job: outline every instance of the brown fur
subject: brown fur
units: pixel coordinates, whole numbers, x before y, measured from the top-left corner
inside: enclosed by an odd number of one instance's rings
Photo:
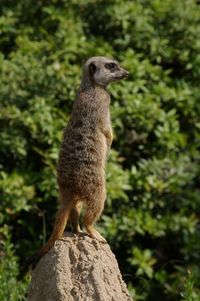
[[[106,241],[94,228],[94,224],[101,214],[103,209],[106,196],[105,179],[105,174],[104,169],[108,152],[112,142],[112,133],[109,108],[110,102],[110,97],[106,89],[107,84],[113,81],[121,79],[127,76],[128,72],[120,67],[117,61],[103,57],[93,57],[88,60],[84,66],[82,82],[74,104],[70,120],[65,129],[59,157],[57,176],[59,191],[59,196],[60,208],[57,214],[53,231],[51,236],[47,243],[38,253],[40,256],[47,252],[53,245],[56,240],[62,237],[68,219],[70,219],[74,232],[80,232],[79,219],[81,205],[83,204],[85,208],[85,212],[83,218],[83,223],[89,235],[101,241]],[[110,70],[104,67],[106,63],[113,63],[117,65],[116,70]]]

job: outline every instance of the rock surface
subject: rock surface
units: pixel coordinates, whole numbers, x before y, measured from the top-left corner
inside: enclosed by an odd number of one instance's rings
[[[32,280],[28,292],[28,301],[132,301],[125,284],[122,279],[116,259],[108,244],[100,242],[91,238],[86,234],[75,235],[67,232],[66,236],[56,242],[54,246],[40,261],[32,274]]]

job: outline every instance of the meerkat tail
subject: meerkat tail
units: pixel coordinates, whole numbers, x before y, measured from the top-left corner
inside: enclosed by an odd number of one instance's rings
[[[48,252],[54,244],[56,240],[60,239],[62,236],[66,226],[71,210],[71,206],[62,206],[59,210],[56,216],[55,224],[54,225],[53,231],[48,241],[44,247],[43,246],[41,250],[39,250],[39,253],[41,256]]]
[[[53,246],[56,240],[60,239],[62,236],[66,226],[72,207],[72,206],[67,205],[69,206],[62,206],[59,210],[56,216],[56,218],[54,226],[53,231],[49,239],[45,245],[28,260],[28,263],[34,266],[36,265],[36,264],[42,256],[48,252]]]

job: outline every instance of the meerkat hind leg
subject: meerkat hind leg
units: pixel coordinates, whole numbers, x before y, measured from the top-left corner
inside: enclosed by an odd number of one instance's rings
[[[84,218],[83,222],[86,230],[91,237],[95,238],[100,241],[105,242],[106,242],[105,238],[95,229],[93,225],[94,223],[98,218],[101,214],[103,207],[102,205],[102,208],[96,208],[94,207],[90,208],[87,204],[84,216]]]
[[[70,221],[72,229],[73,232],[77,234],[83,231],[81,229],[79,223],[80,212],[82,207],[82,203],[78,203],[75,207],[73,207],[70,213]]]

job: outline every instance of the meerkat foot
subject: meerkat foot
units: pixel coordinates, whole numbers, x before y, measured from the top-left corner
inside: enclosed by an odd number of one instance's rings
[[[107,241],[106,240],[98,231],[91,227],[87,227],[86,230],[89,235],[93,238],[97,239],[99,241],[104,242],[106,243]]]
[[[80,227],[79,225],[77,228],[72,230],[73,233],[76,234],[83,233],[83,232]]]

